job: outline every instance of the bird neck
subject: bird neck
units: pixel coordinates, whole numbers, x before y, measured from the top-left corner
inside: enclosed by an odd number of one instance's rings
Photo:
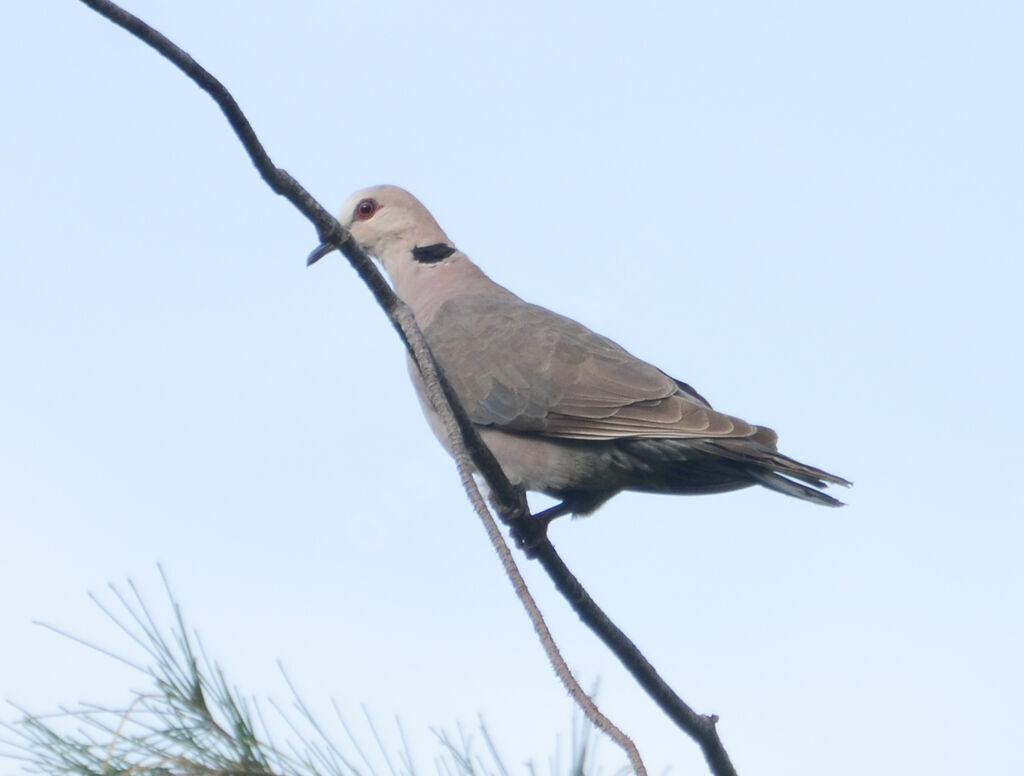
[[[426,328],[444,303],[456,297],[471,295],[513,296],[511,292],[493,281],[461,252],[457,252],[449,258],[434,264],[421,264],[407,259],[394,268],[385,267],[392,279],[396,293],[410,306],[420,327]]]

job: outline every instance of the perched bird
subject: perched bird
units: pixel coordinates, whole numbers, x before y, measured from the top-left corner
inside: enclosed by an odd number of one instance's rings
[[[839,506],[843,503],[819,490],[829,484],[850,485],[847,480],[777,453],[775,431],[716,411],[695,389],[625,351],[622,347],[573,320],[523,300],[495,282],[454,245],[429,212],[413,195],[396,186],[378,186],[354,193],[343,206],[339,219],[369,254],[380,260],[397,293],[410,307],[432,351],[470,417],[512,483],[526,491],[542,492],[561,502],[536,516],[546,522],[562,514],[586,515],[623,490],[673,494],[704,494],[737,490],[757,484],[788,495],[827,506]],[[447,436],[426,395],[420,375],[410,359],[410,371],[424,411],[436,436],[447,447]],[[335,248],[325,242],[308,257],[310,265]]]

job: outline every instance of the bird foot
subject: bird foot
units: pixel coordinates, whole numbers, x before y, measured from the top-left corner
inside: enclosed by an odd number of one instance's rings
[[[530,560],[536,557],[536,549],[547,540],[547,528],[550,521],[531,515],[527,515],[513,524],[510,529],[510,534],[517,548],[523,551]]]
[[[550,523],[556,518],[569,512],[570,509],[564,502],[555,506],[542,511],[534,515],[528,515],[514,522],[510,528],[510,534],[514,541],[517,548],[523,550],[527,557],[533,560],[537,555],[536,549],[547,540],[547,530]]]

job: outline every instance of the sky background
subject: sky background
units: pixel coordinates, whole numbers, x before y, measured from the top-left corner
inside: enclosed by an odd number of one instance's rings
[[[551,539],[583,583],[689,704],[721,717],[719,731],[741,775],[1023,773],[1024,503],[1021,486],[1024,211],[1024,6],[1017,2],[515,3],[176,2],[128,3],[223,81],[244,109],[272,157],[333,211],[357,187],[395,182],[419,196],[462,250],[520,296],[574,317],[698,388],[717,408],[778,430],[783,452],[854,480],[845,510],[828,510],[758,489],[714,497],[619,496],[589,519],[557,521]],[[0,365],[0,696],[42,713],[79,700],[124,703],[142,678],[34,624],[38,619],[131,655],[86,594],[130,577],[166,617],[156,564],[162,562],[187,618],[234,683],[247,693],[287,700],[279,659],[312,706],[327,713],[331,698],[355,721],[364,702],[397,747],[396,714],[429,772],[436,747],[429,729],[487,722],[509,766],[546,761],[570,729],[571,710],[442,450],[419,414],[398,337],[339,254],[306,269],[315,230],[261,182],[214,103],[165,60],[76,1],[5,2],[0,17],[3,120],[0,124]],[[698,748],[672,726],[560,599],[539,567],[522,566],[570,665],[612,719],[634,738],[652,772],[706,773]],[[598,751],[607,773],[624,760],[608,741]]]

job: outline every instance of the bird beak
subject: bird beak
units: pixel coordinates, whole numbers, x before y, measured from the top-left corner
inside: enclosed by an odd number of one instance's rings
[[[338,249],[337,246],[331,243],[324,242],[311,252],[307,258],[306,265],[310,266],[328,254]]]

